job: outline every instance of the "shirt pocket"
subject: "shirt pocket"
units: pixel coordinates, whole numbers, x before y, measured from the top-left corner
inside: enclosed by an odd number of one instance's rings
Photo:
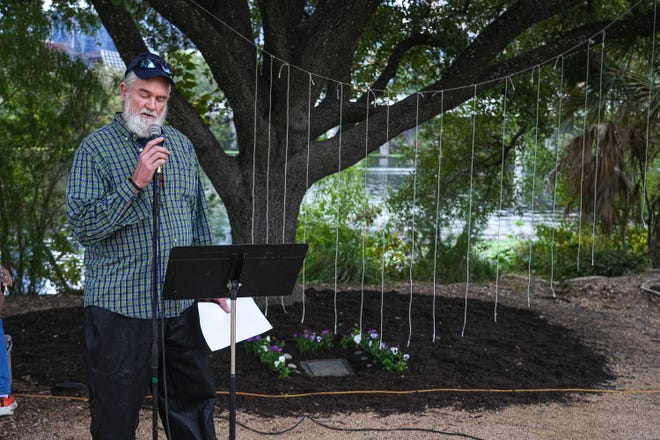
[[[197,176],[197,170],[194,163],[182,153],[170,155],[170,167],[166,165],[164,173],[165,191],[173,196],[174,203],[179,204],[184,201],[190,210],[194,209],[195,203],[195,198],[198,190],[197,185],[198,181]]]

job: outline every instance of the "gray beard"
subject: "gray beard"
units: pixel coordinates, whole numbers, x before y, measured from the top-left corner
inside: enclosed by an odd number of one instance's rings
[[[135,110],[130,104],[130,97],[127,95],[125,102],[122,116],[129,130],[139,138],[148,138],[150,135],[149,130],[149,126],[155,124],[163,126],[162,125],[165,120],[167,112],[167,106],[160,115],[153,119],[146,120],[142,118],[140,113],[135,111]],[[147,113],[155,117],[155,114],[144,111]]]

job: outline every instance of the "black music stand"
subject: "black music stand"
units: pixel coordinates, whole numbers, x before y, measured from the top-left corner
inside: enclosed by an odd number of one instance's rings
[[[251,245],[193,246],[173,248],[170,253],[163,289],[163,298],[167,300],[180,299],[196,299],[229,297],[231,301],[231,310],[236,311],[236,297],[286,296],[291,294],[299,274],[308,246],[307,244],[285,244],[273,245],[255,244]],[[235,362],[236,314],[231,312],[230,325],[230,341],[231,351],[230,374],[230,408],[229,440],[235,440],[236,410],[236,381]]]

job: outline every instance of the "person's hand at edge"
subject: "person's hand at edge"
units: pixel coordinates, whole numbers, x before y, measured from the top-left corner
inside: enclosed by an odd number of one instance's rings
[[[231,309],[228,303],[227,298],[204,298],[199,300],[199,301],[204,302],[212,302],[218,304],[226,313],[230,313]]]

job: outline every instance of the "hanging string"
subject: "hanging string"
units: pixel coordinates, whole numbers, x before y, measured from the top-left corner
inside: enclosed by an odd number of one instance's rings
[[[504,94],[502,100],[502,112],[503,116],[502,125],[501,158],[500,181],[500,192],[498,208],[498,219],[496,239],[496,243],[501,243],[500,239],[504,192],[505,159],[506,132],[507,112],[507,104],[509,77],[505,81],[505,85]],[[500,252],[498,248],[496,259],[496,279],[495,292],[494,315],[494,322],[497,322],[497,317],[499,294],[500,266]]]
[[[381,291],[380,314],[380,329],[379,333],[380,337],[380,343],[382,343],[384,339],[384,296],[386,253],[386,227],[384,223],[381,228],[382,253],[381,258]],[[390,98],[388,93],[387,97],[386,110],[386,138],[388,143],[389,141],[390,106],[391,104]]]
[[[444,125],[444,92],[441,93],[440,118],[440,127],[438,151],[438,164],[437,173],[436,194],[434,242],[433,278],[433,296],[432,305],[433,327],[432,342],[435,343],[436,339],[436,309],[437,287],[437,270],[438,248],[440,237],[439,219],[440,215],[440,197],[441,181],[442,159],[443,147]]]
[[[287,81],[286,104],[286,118],[285,141],[284,167],[283,186],[283,196],[282,219],[282,243],[286,243],[286,218],[287,196],[287,185],[288,163],[289,137],[290,113],[290,69],[288,64],[283,64],[280,69],[277,77],[281,79],[282,69],[287,68]],[[280,302],[282,309],[285,314],[288,314],[286,308],[284,296],[280,296]],[[294,242],[295,240],[295,231],[294,233]]]
[[[418,92],[416,102],[416,114],[414,151],[415,149],[413,168],[413,197],[411,209],[411,232],[410,255],[409,278],[410,291],[408,311],[409,335],[408,334],[407,346],[410,346],[412,335],[412,307],[414,288],[413,271],[415,259],[416,238],[415,237],[416,230],[415,226],[417,179],[417,170],[419,143],[419,116],[420,98],[424,98],[424,95]]]
[[[590,39],[587,44],[586,76],[584,88],[585,93],[584,106],[583,128],[582,139],[581,165],[580,170],[580,189],[579,204],[578,239],[577,262],[577,269],[580,270],[580,260],[582,236],[583,201],[584,179],[584,168],[586,149],[586,138],[588,107],[588,91],[589,81],[590,59],[590,53],[592,41]]]
[[[334,309],[334,333],[337,334],[338,322],[337,293],[338,291],[338,270],[339,248],[339,225],[341,212],[340,211],[340,204],[337,202],[336,207],[335,253],[334,270],[334,297],[333,301]],[[338,139],[338,167],[336,175],[337,181],[336,189],[341,189],[341,161],[342,139],[343,115],[343,85],[339,84],[338,96],[340,101],[339,116]]]
[[[307,152],[306,157],[305,188],[309,190],[309,172],[310,156],[311,134],[311,115],[312,99],[311,97],[313,81],[310,73],[308,84],[308,95],[307,118],[307,139],[306,148]],[[302,272],[302,310],[301,323],[304,323],[306,312],[306,259],[303,259]],[[307,243],[307,209],[303,209],[303,243]]]
[[[541,72],[540,65],[538,68],[537,85],[535,125],[535,133],[533,153],[533,163],[532,184],[530,206],[531,204],[531,211],[530,215],[531,229],[535,230],[535,211],[536,195],[535,191],[536,183],[537,156],[538,144],[539,120],[540,106],[540,94]],[[531,289],[533,252],[533,241],[530,235],[529,242],[528,271],[527,302],[529,307],[531,307],[530,293]],[[534,71],[532,71],[532,82],[534,79],[533,75]]]
[[[270,167],[271,149],[272,113],[273,83],[273,68],[274,60],[272,56],[271,57],[269,76],[269,99],[268,122],[267,145],[266,187],[265,222],[266,243],[269,243],[269,222],[270,216],[269,211],[270,207],[269,205],[270,191],[269,187],[270,183]]]
[[[256,167],[257,145],[258,100],[258,89],[259,67],[259,51],[257,50],[255,54],[254,92],[254,116],[253,139],[252,186],[251,198],[252,200],[251,225],[251,243],[255,244],[255,228],[256,206]]]
[[[270,205],[269,207],[270,191],[270,167],[271,147],[272,107],[273,85],[273,69],[274,59],[271,55],[269,74],[269,99],[268,122],[267,145],[266,183],[266,187],[265,191],[266,195],[265,212],[265,244],[270,242],[269,232],[270,212],[269,214]],[[269,301],[269,297],[265,296],[265,315],[268,316]]]
[[[364,225],[362,233],[361,253],[362,259],[361,288],[360,312],[359,321],[359,328],[361,333],[362,333],[363,326],[364,294],[365,277],[366,271],[366,239],[368,231],[368,198],[366,193],[367,183],[367,164],[365,163],[363,171],[363,181],[365,193],[363,209],[363,219]],[[368,149],[369,131],[369,120],[370,102],[369,95],[373,94],[375,106],[376,95],[370,88],[366,95],[366,107],[364,156],[366,161],[369,153]]]
[[[558,164],[559,160],[561,121],[563,97],[564,75],[564,58],[562,55],[561,60],[560,83],[558,98],[557,123],[556,131],[555,152],[555,164]],[[555,233],[556,229],[553,225],[552,230],[550,244],[550,287],[554,298],[556,298],[556,293],[554,287],[555,254]],[[552,219],[554,219],[556,214],[558,182],[558,176],[556,171],[553,183]]]
[[[268,220],[269,216],[269,174],[271,146],[270,143],[271,139],[270,134],[272,103],[272,85],[273,87],[272,77],[273,63],[275,59],[280,60],[276,57],[274,55],[264,51],[264,53],[270,55],[271,65],[271,86],[269,96],[269,114],[268,121],[269,125],[268,134],[268,157],[266,175],[266,219],[265,223],[266,235],[266,242],[269,242],[269,224]],[[248,42],[258,48],[257,55],[258,60],[258,51],[261,50],[251,39],[247,38],[239,33],[203,7],[193,0],[191,3],[197,6],[200,10],[204,10],[209,15]],[[507,74],[507,77],[501,78],[496,78],[480,83],[471,85],[476,89],[480,85],[484,85],[504,80],[508,77],[518,75],[530,69],[522,69],[521,71]],[[597,34],[604,31],[618,21],[641,3],[643,0],[639,0],[625,12],[605,26]],[[579,269],[581,248],[581,237],[582,215],[580,213],[580,226],[578,242],[578,249],[577,264]],[[256,129],[257,123],[256,119],[257,111],[256,107],[257,99],[257,91],[255,86],[255,125],[254,156],[256,161]],[[254,236],[254,228],[256,204],[254,194],[253,197],[252,240],[255,241]],[[579,43],[560,54],[561,57],[572,52],[577,48],[581,46],[585,42],[579,42]],[[282,62],[288,65],[288,69],[292,68],[301,70],[308,73],[311,77],[312,73],[297,66],[289,64],[287,61],[282,60]],[[338,84],[341,89],[343,87],[343,83],[321,75],[315,74],[319,77]],[[458,87],[445,89],[435,92],[443,92],[451,90],[463,89],[470,86],[467,85]],[[648,150],[649,126],[647,123],[647,141],[646,145],[647,151],[647,163],[648,161]],[[655,23],[656,17],[654,14],[654,25],[653,29],[654,35],[653,43],[655,49]],[[253,179],[256,179],[256,165],[253,163]],[[545,64],[549,61],[543,61],[532,68],[532,75],[534,68]],[[335,262],[335,292],[337,282],[336,277],[337,269],[337,262]],[[255,85],[257,80],[258,65],[255,70]],[[644,178],[644,189],[646,192],[646,172]],[[649,103],[652,97],[652,91],[649,89]],[[654,56],[653,52],[651,66],[653,66]],[[588,47],[587,53],[589,61],[589,54],[590,50]],[[339,128],[339,136],[341,136],[341,125]],[[255,190],[256,186],[253,182],[253,193]],[[582,197],[580,197],[580,205],[582,205]],[[588,43],[591,44],[591,38],[589,38]],[[657,8],[657,3],[654,2],[655,8]],[[469,267],[469,255],[468,257],[468,269]],[[469,271],[467,277],[469,282]],[[585,94],[588,93],[585,87]],[[556,56],[551,60],[556,60]],[[340,140],[340,150],[341,148],[341,138]],[[468,237],[469,242],[472,237]],[[388,118],[389,116],[389,107],[388,109]],[[339,162],[341,163],[341,158],[339,158]],[[266,298],[266,303],[268,302],[268,298]],[[469,197],[473,197],[471,193]],[[470,217],[468,221],[472,221]],[[338,236],[337,238],[337,246],[338,244]],[[336,258],[338,254],[336,250]],[[472,161],[475,159],[472,156]],[[581,192],[582,190],[582,183],[581,185]]]
[[[282,225],[282,243],[286,243],[286,217],[287,195],[287,184],[288,162],[289,136],[290,114],[290,69],[288,64],[284,64],[280,69],[278,77],[281,77],[282,68],[287,67],[287,83],[286,106],[286,120],[285,143],[285,157],[284,170],[283,193]]]
[[[470,260],[472,216],[473,191],[474,169],[476,135],[477,92],[477,86],[474,85],[472,121],[472,131],[471,150],[470,169],[469,200],[467,218],[467,239],[466,262],[466,277],[463,326],[461,332],[461,337],[464,337],[467,321],[468,296],[470,283]]]
[[[594,170],[594,189],[592,234],[591,257],[591,265],[594,266],[595,262],[595,247],[596,237],[597,215],[598,185],[600,143],[601,134],[600,133],[602,96],[603,78],[604,55],[605,43],[605,32],[603,31],[602,36],[600,60],[599,85],[598,104],[597,110],[596,139],[595,167]]]
[[[654,11],[652,39],[652,47],[650,63],[648,100],[646,120],[645,149],[644,171],[643,178],[642,204],[640,212],[643,224],[646,228],[646,220],[644,216],[644,213],[646,209],[647,189],[647,175],[649,155],[650,133],[650,126],[651,110],[653,97],[653,93],[655,62],[656,23],[657,17],[657,8],[658,2],[654,0]]]

